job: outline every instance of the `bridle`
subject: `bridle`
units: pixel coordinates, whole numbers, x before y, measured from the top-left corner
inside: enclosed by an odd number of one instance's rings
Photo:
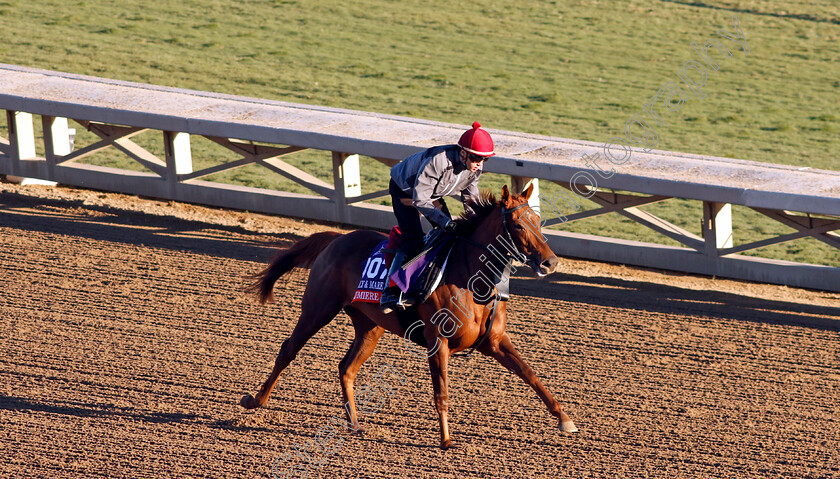
[[[503,256],[509,263],[514,259],[523,263],[527,262],[527,257],[519,248],[513,238],[508,227],[507,215],[525,207],[530,207],[529,203],[524,203],[513,208],[508,209],[503,205],[500,206],[501,210],[502,230],[506,237],[507,242],[515,248],[515,256],[508,248],[504,248]],[[493,254],[488,245],[484,245],[464,236],[456,236],[457,239],[464,241],[472,245],[480,248],[489,253]]]
[[[524,263],[527,257],[519,248],[514,241],[514,240],[507,225],[507,215],[524,207],[531,207],[527,202],[508,210],[503,204],[501,208],[502,228],[507,237],[509,244],[513,245],[518,255],[517,260]],[[507,256],[513,257],[508,251]]]

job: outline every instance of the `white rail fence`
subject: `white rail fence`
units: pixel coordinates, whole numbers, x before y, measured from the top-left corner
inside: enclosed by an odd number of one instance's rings
[[[139,84],[0,64],[0,109],[6,110],[7,138],[0,136],[0,174],[43,179],[71,185],[188,202],[388,229],[395,221],[389,207],[367,202],[388,195],[386,190],[362,194],[361,154],[390,166],[424,147],[455,142],[467,127],[400,117]],[[545,229],[551,247],[561,255],[840,292],[840,268],[745,256],[737,253],[777,243],[811,237],[840,249],[840,237],[834,231],[840,229],[840,172],[819,170],[653,150],[647,152],[633,149],[620,165],[605,162],[602,144],[490,129],[499,155],[486,164],[486,171],[510,176],[513,188],[550,181],[570,192],[563,200],[574,205],[576,195],[587,197],[601,207],[564,216],[555,205],[542,205],[548,226],[615,212],[680,243],[679,247]],[[259,165],[307,188],[311,195],[241,186],[202,180],[207,176],[248,165]],[[744,205],[794,230],[790,233],[733,246],[732,205]],[[672,198],[692,199],[703,203],[702,235],[697,235],[637,207]],[[329,183],[282,160],[284,156],[306,149],[331,151],[333,180]],[[190,145],[193,136],[202,136],[236,154],[239,159],[195,171]],[[112,147],[145,168],[142,172],[96,166],[78,161]],[[132,141],[132,137],[148,130],[159,131],[164,153],[161,158]],[[69,119],[100,139],[72,150]],[[43,138],[43,157],[37,154],[36,116],[40,116]]]

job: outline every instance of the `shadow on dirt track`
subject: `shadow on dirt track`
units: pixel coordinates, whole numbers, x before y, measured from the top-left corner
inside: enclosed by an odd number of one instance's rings
[[[211,419],[206,416],[199,416],[194,414],[172,413],[151,413],[145,414],[134,411],[130,408],[121,408],[113,405],[101,404],[87,404],[72,402],[49,404],[37,402],[24,398],[12,396],[0,396],[0,410],[35,412],[42,412],[59,415],[81,417],[120,417],[148,423],[172,423],[189,422],[201,419]]]
[[[229,226],[131,211],[96,205],[88,205],[80,200],[64,200],[42,199],[7,192],[0,194],[0,224],[19,229],[45,233],[70,235],[97,240],[182,251],[240,260],[263,260],[270,257],[274,248],[287,245],[301,237],[293,234],[269,234],[260,239],[255,238],[256,233],[237,226]],[[237,241],[231,241],[230,233],[242,236]],[[271,238],[267,243],[265,237]]]
[[[556,273],[542,280],[552,283],[551,288],[536,284],[537,278],[519,277],[512,280],[511,292],[550,299],[560,299],[602,306],[626,308],[649,312],[698,314],[721,319],[731,319],[772,324],[790,324],[831,331],[840,331],[840,307],[824,306],[765,299],[719,291],[690,289],[639,281],[605,277],[593,277]],[[616,291],[626,291],[626,294],[616,295]]]

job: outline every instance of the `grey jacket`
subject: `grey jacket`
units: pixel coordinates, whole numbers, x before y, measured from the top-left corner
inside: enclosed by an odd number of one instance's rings
[[[427,149],[410,156],[396,165],[391,170],[391,177],[399,188],[411,196],[415,207],[432,223],[439,226],[445,226],[451,219],[433,205],[434,201],[446,196],[459,197],[466,204],[467,199],[471,197],[477,199],[479,194],[478,183],[482,171],[471,172],[460,160],[460,148],[456,145],[446,145]]]

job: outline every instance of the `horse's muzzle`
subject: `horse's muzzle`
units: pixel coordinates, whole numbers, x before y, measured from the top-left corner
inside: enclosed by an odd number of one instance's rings
[[[528,262],[531,267],[539,277],[545,276],[555,271],[560,260],[554,255],[538,263],[537,264],[537,260],[531,259],[530,258]]]

